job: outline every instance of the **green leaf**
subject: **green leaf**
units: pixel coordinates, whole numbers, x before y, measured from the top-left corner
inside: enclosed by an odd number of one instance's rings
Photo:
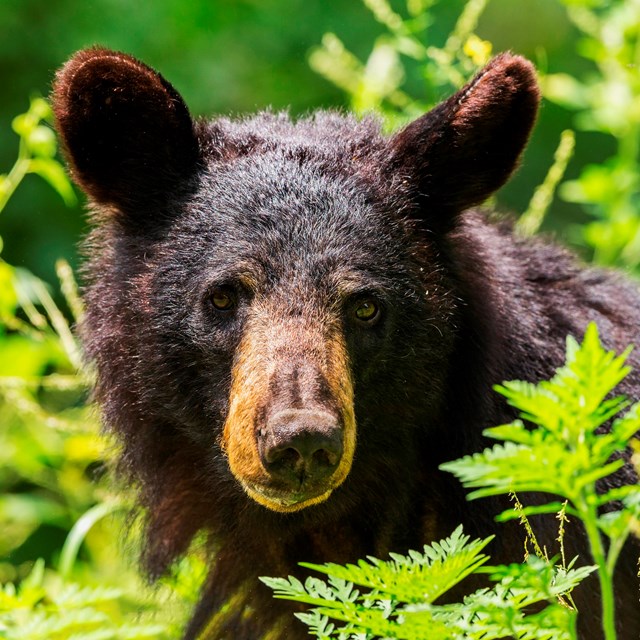
[[[17,116],[12,120],[12,128],[19,136],[23,137],[27,137],[36,125],[36,120],[29,113],[25,113]]]
[[[588,107],[588,95],[585,86],[575,78],[567,74],[561,73],[545,75],[541,80],[542,89],[544,97],[564,107],[575,109],[582,109]]]
[[[29,166],[29,171],[37,174],[48,182],[63,199],[67,206],[73,206],[76,202],[76,197],[70,182],[62,166],[59,162],[50,158],[37,158],[30,161]]]
[[[40,376],[52,362],[60,361],[63,355],[57,342],[50,337],[37,340],[17,334],[12,334],[0,339],[0,384],[2,376],[9,376],[25,379]]]
[[[558,370],[551,380],[534,384],[516,381],[508,382],[495,388],[520,412],[522,420],[486,430],[484,435],[503,440],[503,444],[461,459],[443,464],[440,468],[457,476],[465,486],[476,490],[469,494],[470,499],[512,492],[521,493],[532,491],[545,492],[569,499],[573,510],[595,493],[595,483],[618,470],[625,462],[615,455],[626,447],[630,438],[640,429],[640,407],[636,404],[625,416],[615,420],[609,433],[601,431],[601,427],[630,403],[623,397],[608,397],[616,386],[631,370],[625,364],[629,349],[619,356],[604,349],[600,342],[596,326],[592,324],[587,327],[582,344],[578,346],[574,339],[567,339],[567,363]],[[534,424],[534,428],[526,429],[522,419]]]
[[[53,158],[56,154],[57,146],[55,134],[49,127],[42,125],[38,125],[27,133],[25,139],[29,149],[33,155],[45,159]]]
[[[25,523],[33,523],[34,525],[51,524],[58,526],[63,526],[67,524],[66,513],[61,504],[51,497],[34,493],[6,493],[0,497],[0,513],[5,524],[13,520]]]
[[[411,551],[407,557],[394,554],[392,561],[384,562],[371,557],[368,563],[362,560],[356,565],[350,564],[343,566],[330,563],[323,565],[301,563],[301,566],[315,570],[335,578],[373,590],[378,594],[392,594],[398,601],[408,603],[432,602],[483,564],[489,558],[479,552],[490,542],[491,538],[469,542],[469,537],[463,534],[462,528],[458,527],[449,538],[425,546],[422,553]]]

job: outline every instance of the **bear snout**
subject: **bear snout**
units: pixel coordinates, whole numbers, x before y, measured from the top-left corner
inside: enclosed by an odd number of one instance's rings
[[[220,442],[231,472],[249,497],[266,508],[279,512],[298,511],[327,500],[349,475],[353,462],[357,438],[350,364],[344,337],[341,332],[330,332],[322,322],[286,318],[274,323],[275,312],[256,309],[246,326],[233,368],[228,412]]]
[[[258,433],[258,451],[263,465],[274,481],[295,490],[304,490],[306,486],[314,486],[331,476],[337,468],[342,458],[343,448],[343,431],[337,417],[323,410],[290,409],[278,412],[268,420],[266,426]]]

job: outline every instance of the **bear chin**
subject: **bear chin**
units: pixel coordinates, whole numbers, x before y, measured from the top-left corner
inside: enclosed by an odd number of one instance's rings
[[[283,513],[291,513],[299,511],[311,506],[319,504],[327,500],[333,492],[333,487],[323,493],[314,496],[308,497],[304,494],[299,494],[288,492],[282,492],[274,491],[262,486],[255,485],[251,485],[245,482],[241,482],[242,487],[249,497],[259,504],[267,508],[272,511]]]

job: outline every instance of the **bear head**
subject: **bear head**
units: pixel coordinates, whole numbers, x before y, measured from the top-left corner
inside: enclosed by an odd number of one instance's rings
[[[447,442],[461,438],[440,422],[461,315],[455,279],[447,265],[447,241],[461,212],[481,203],[507,180],[517,163],[536,116],[539,96],[532,65],[518,56],[500,54],[462,90],[392,136],[381,135],[378,120],[321,112],[293,123],[285,114],[264,113],[248,119],[193,120],[179,93],[157,73],[131,56],[95,47],[78,53],[59,71],[52,96],[57,125],[74,180],[88,195],[94,229],[86,242],[86,316],[81,330],[89,359],[97,366],[97,390],[107,426],[121,436],[123,464],[140,484],[143,503],[149,508],[152,566],[159,571],[181,551],[199,528],[230,536],[247,513],[273,527],[296,527],[299,522],[322,521],[347,512],[366,497],[373,503],[398,490],[394,483],[416,483],[421,472],[448,458]]]

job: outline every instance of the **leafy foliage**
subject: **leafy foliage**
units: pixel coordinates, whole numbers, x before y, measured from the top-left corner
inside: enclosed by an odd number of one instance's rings
[[[584,241],[594,250],[596,261],[607,264],[620,264],[637,269],[640,265],[640,113],[640,78],[636,70],[640,60],[640,2],[636,0],[623,0],[616,2],[577,2],[573,0],[563,0],[569,17],[581,36],[576,50],[590,63],[581,79],[562,73],[549,74],[542,83],[547,98],[576,112],[575,124],[581,130],[600,133],[615,140],[615,152],[601,163],[585,165],[578,178],[563,184],[560,194],[567,200],[583,205],[594,219],[585,226],[583,232]]]
[[[166,629],[160,624],[132,624],[127,622],[118,624],[114,616],[108,614],[108,608],[123,595],[119,589],[104,587],[91,587],[74,584],[56,585],[46,578],[44,561],[40,560],[35,563],[30,574],[24,578],[17,588],[11,583],[5,584],[0,591],[0,631],[7,640],[26,638],[48,640],[80,638],[87,640],[108,640],[114,638],[160,638]]]
[[[197,555],[178,568],[163,590],[153,592],[144,587],[117,545],[127,503],[125,498],[115,496],[112,481],[106,471],[114,446],[99,435],[95,408],[86,402],[92,375],[84,367],[67,315],[78,321],[83,311],[71,270],[63,260],[56,265],[67,309],[62,311],[48,285],[24,269],[15,268],[0,258],[0,499],[0,558],[8,559],[0,567],[0,635],[4,638],[57,639],[160,638],[177,637],[188,605],[192,605],[205,569]],[[36,173],[45,179],[70,203],[74,193],[61,165],[55,158],[56,144],[54,133],[46,124],[51,114],[46,101],[35,99],[28,112],[14,119],[14,129],[21,137],[18,160],[7,176],[0,177],[0,211],[27,173]],[[167,607],[168,593],[178,593],[179,601]],[[33,562],[32,547],[41,557]],[[162,610],[163,620],[155,620]]]
[[[321,45],[312,52],[310,62],[312,68],[345,91],[349,97],[352,109],[359,113],[374,111],[383,113],[388,124],[394,126],[422,114],[453,89],[459,88],[473,72],[488,61],[492,48],[491,44],[480,39],[473,31],[488,0],[469,0],[443,46],[427,45],[431,23],[429,11],[438,0],[410,0],[406,3],[407,19],[395,11],[386,0],[362,0],[375,18],[387,31],[377,38],[365,64],[349,51],[336,34],[326,33]],[[401,89],[407,75],[406,64],[418,64],[425,81],[424,86],[428,93],[426,100],[411,97]]]
[[[334,564],[318,565],[304,563],[300,565],[330,575],[337,599],[341,602],[350,602],[360,594],[345,586],[348,580],[373,591],[377,597],[392,597],[408,604],[418,604],[425,601],[432,602],[483,564],[488,558],[480,553],[490,539],[468,543],[469,537],[462,534],[462,529],[458,528],[450,538],[430,546],[426,545],[423,554],[412,550],[407,557],[393,553],[391,561],[385,562],[370,557],[369,562],[362,560],[356,565],[343,566]],[[300,588],[300,583],[293,577],[290,584]],[[312,579],[310,584],[320,586],[320,595],[323,588],[320,583]],[[286,582],[275,581],[284,588]]]
[[[0,176],[0,212],[3,209],[18,185],[27,174],[34,173],[46,180],[60,195],[68,205],[74,204],[76,200],[73,190],[60,163],[55,159],[57,144],[54,132],[44,124],[52,119],[51,108],[43,98],[33,98],[29,110],[25,113],[18,116],[13,120],[13,130],[20,138],[18,157],[14,165],[8,174]]]
[[[4,286],[0,287],[0,419],[4,427],[0,432],[0,520],[4,533],[0,546],[1,555],[18,551],[40,527],[70,528],[80,513],[92,503],[94,490],[84,471],[103,456],[104,445],[96,438],[96,421],[84,404],[89,381],[81,369],[80,351],[65,316],[55,303],[47,285],[25,270],[13,267],[0,258],[0,279]],[[48,105],[41,99],[32,101],[30,111],[15,119],[21,138],[19,157],[11,172],[0,183],[5,203],[26,173],[48,167],[42,175],[69,200],[73,193],[61,165],[54,159],[55,141],[52,130],[41,122],[50,116]],[[71,271],[66,263],[60,262],[58,267],[71,309],[79,314],[81,309]]]
[[[609,430],[604,431],[599,428],[630,405],[623,396],[606,398],[630,370],[624,363],[629,350],[619,356],[605,350],[599,340],[596,325],[588,326],[582,346],[571,337],[567,338],[567,362],[550,381],[533,384],[515,381],[496,387],[497,391],[506,397],[509,403],[520,410],[521,419],[510,424],[488,429],[485,434],[506,443],[456,461],[444,464],[442,468],[455,474],[467,487],[476,489],[469,498],[515,492],[542,491],[569,499],[569,512],[578,515],[588,505],[600,506],[622,498],[633,506],[640,495],[640,486],[631,485],[600,495],[596,491],[596,482],[621,468],[625,461],[615,454],[626,449],[631,438],[640,430],[640,403],[635,404],[623,415],[614,419]],[[556,513],[559,505],[555,502],[546,506],[536,507],[536,512]],[[533,430],[526,423],[537,425]],[[608,514],[604,521],[609,521],[612,515]]]
[[[485,640],[493,638],[550,639],[575,638],[576,613],[569,594],[584,578],[597,568],[603,592],[603,623],[606,637],[615,639],[612,576],[618,555],[630,532],[638,530],[640,511],[640,485],[629,485],[598,496],[595,483],[623,466],[620,454],[640,429],[640,403],[630,407],[626,399],[609,395],[630,371],[624,362],[630,350],[618,356],[602,347],[595,325],[590,325],[580,346],[572,336],[567,339],[567,360],[551,380],[539,383],[507,382],[497,388],[521,414],[520,421],[486,430],[486,434],[505,443],[441,466],[456,475],[467,487],[475,489],[470,498],[498,494],[542,491],[567,499],[562,505],[556,501],[527,509],[518,502],[516,510],[503,513],[502,518],[522,517],[535,547],[537,543],[526,517],[530,513],[559,513],[561,544],[564,536],[565,511],[579,517],[586,526],[596,566],[575,567],[576,558],[567,567],[562,550],[562,562],[557,566],[539,549],[522,564],[492,567],[484,566],[488,559],[482,551],[490,539],[470,541],[459,527],[448,539],[425,546],[423,554],[412,551],[406,556],[394,555],[386,563],[374,558],[345,566],[300,564],[329,576],[327,582],[311,576],[304,584],[294,577],[261,579],[279,596],[314,606],[312,612],[298,615],[318,638],[459,638]],[[437,605],[436,600],[473,573],[488,573],[495,586],[475,591],[460,603]],[[623,508],[600,515],[597,508],[615,500],[621,500]],[[627,407],[627,413],[614,419],[607,431],[600,428]],[[531,615],[531,606],[544,602],[548,606]],[[606,554],[599,532],[611,539]]]
[[[609,460],[615,452],[624,449],[628,441],[640,428],[640,405],[636,404],[626,415],[614,421],[609,432],[598,432],[599,428],[629,404],[623,397],[605,398],[630,370],[624,364],[628,351],[618,357],[602,348],[595,325],[589,325],[581,349],[572,337],[568,337],[567,362],[550,381],[533,384],[515,381],[496,387],[497,391],[506,397],[509,403],[520,410],[522,419],[510,424],[488,429],[484,434],[507,443],[442,466],[453,473],[469,488],[482,487],[470,495],[471,498],[510,492],[542,491],[566,497],[573,506],[595,497],[599,504],[608,501],[610,496],[596,497],[595,482],[619,469],[625,462],[621,459]],[[524,421],[538,425],[537,429],[530,430]],[[628,492],[637,492],[637,487],[628,487]],[[557,512],[555,503],[547,511]]]
[[[466,487],[476,489],[469,495],[471,499],[489,495],[542,491],[568,500],[567,512],[581,519],[586,529],[593,557],[597,565],[603,594],[603,621],[606,638],[614,638],[613,570],[622,546],[633,530],[637,530],[640,499],[640,485],[629,485],[598,495],[596,483],[624,466],[623,452],[640,428],[640,403],[630,406],[624,397],[609,397],[616,386],[630,371],[624,363],[629,350],[619,356],[604,349],[600,342],[596,326],[592,324],[588,327],[581,347],[571,336],[567,340],[567,362],[552,379],[535,385],[523,382],[509,382],[496,388],[520,413],[521,420],[486,430],[485,435],[505,442],[479,453],[445,464],[441,468],[455,474]],[[526,513],[555,513],[560,509],[557,501],[523,510]],[[600,515],[598,508],[617,500],[622,500],[622,509]],[[610,538],[608,549],[603,546],[601,532]],[[503,520],[514,516],[511,512],[502,513]],[[600,429],[611,420],[610,429]],[[617,415],[626,407],[628,412],[621,416]]]
[[[359,561],[357,565],[300,565],[328,575],[327,582],[314,577],[307,578],[304,584],[297,579],[261,578],[274,591],[276,596],[314,605],[314,611],[297,615],[318,638],[434,638],[440,640],[459,638],[490,640],[510,636],[529,639],[570,639],[575,635],[575,611],[559,604],[557,598],[570,591],[592,571],[592,567],[565,570],[556,568],[537,557],[531,557],[526,564],[488,568],[484,566],[488,558],[482,551],[490,539],[470,541],[459,526],[449,538],[424,546],[423,553],[412,551],[406,556],[395,554],[386,562],[373,558]],[[440,605],[433,603],[469,575],[480,571],[488,571],[495,586],[476,591],[460,603]],[[536,614],[526,613],[536,603],[548,603]]]

